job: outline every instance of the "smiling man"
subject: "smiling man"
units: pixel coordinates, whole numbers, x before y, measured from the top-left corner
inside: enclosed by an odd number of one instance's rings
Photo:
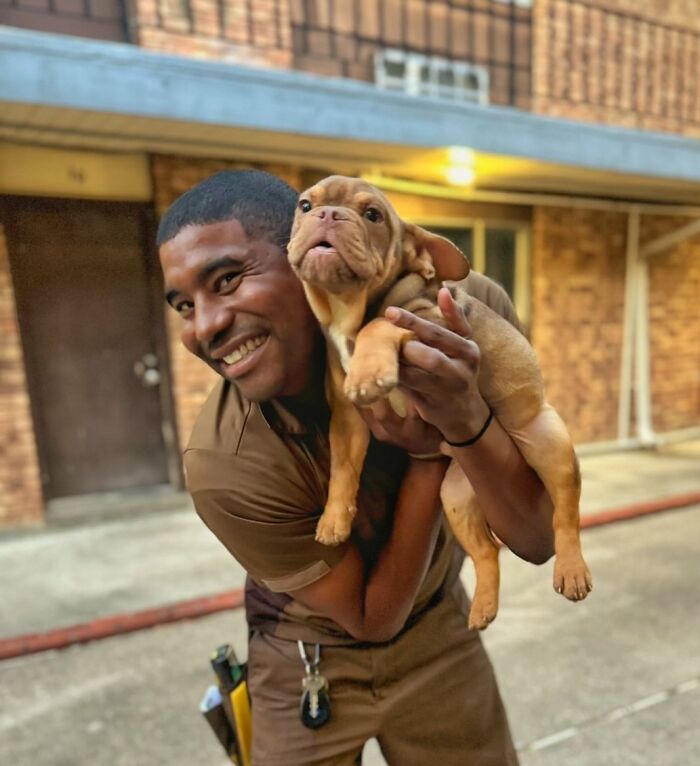
[[[406,419],[365,414],[374,434],[364,469],[352,539],[334,548],[315,541],[315,527],[326,500],[329,465],[328,431],[329,411],[324,395],[325,343],[285,253],[298,195],[281,180],[256,170],[218,173],[180,197],[164,215],[157,235],[169,304],[182,316],[182,343],[222,376],[203,408],[184,455],[188,488],[203,521],[247,570],[246,613],[250,628],[249,677],[253,715],[253,763],[257,766],[302,766],[358,763],[365,740],[376,737],[389,764],[417,766],[437,760],[444,765],[502,766],[517,763],[493,672],[477,634],[467,629],[468,602],[458,576],[463,557],[443,525],[438,493],[447,461],[429,458],[443,438],[432,423],[445,422],[445,412],[459,413],[461,433],[477,434],[484,405],[475,384],[480,355],[460,310],[444,290],[440,305],[449,329],[439,329],[399,310],[393,320],[415,331],[418,341],[406,345],[403,370],[431,370],[420,385],[408,373],[401,379],[410,399],[413,386],[428,386],[430,403],[420,419],[413,410]],[[496,421],[461,459],[493,529],[524,558],[541,563],[552,554],[551,507],[540,483]],[[299,649],[312,658],[318,653],[330,706],[330,720],[326,723],[299,707],[305,670]],[[504,292],[480,275],[472,276],[467,289],[509,319],[516,321]],[[464,389],[458,409],[448,392]],[[407,451],[426,454],[429,459],[409,458]]]

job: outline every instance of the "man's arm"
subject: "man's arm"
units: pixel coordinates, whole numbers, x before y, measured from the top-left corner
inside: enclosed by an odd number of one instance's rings
[[[447,460],[425,461],[412,460],[403,479],[395,508],[391,533],[373,566],[368,568],[357,546],[351,542],[343,559],[326,575],[312,584],[293,592],[294,598],[310,608],[334,620],[355,638],[361,641],[380,642],[390,640],[400,631],[409,615],[431,559],[441,520],[439,490],[446,471]]]
[[[387,318],[416,334],[418,342],[409,342],[403,349],[400,384],[407,396],[411,398],[423,419],[432,424],[450,441],[460,441],[478,433],[486,421],[488,408],[477,387],[480,353],[476,344],[470,339],[471,331],[462,311],[447,289],[441,289],[438,299],[448,330],[400,309],[387,309]],[[518,556],[533,563],[545,563],[554,553],[551,501],[539,477],[527,463],[508,434],[494,418],[483,437],[469,447],[453,448],[454,457],[468,476],[489,524],[497,536]]]

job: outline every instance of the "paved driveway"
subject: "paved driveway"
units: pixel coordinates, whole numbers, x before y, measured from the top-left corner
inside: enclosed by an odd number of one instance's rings
[[[700,506],[587,531],[584,536],[585,551],[596,581],[593,594],[584,604],[572,605],[555,595],[550,587],[551,563],[537,569],[503,554],[502,613],[484,637],[495,663],[524,766],[683,766],[700,763],[700,711],[699,590]],[[238,611],[106,640],[58,652],[0,662],[0,762],[44,766],[88,766],[217,765],[227,764],[196,710],[203,688],[211,682],[207,654],[220,642],[231,639],[240,650],[246,644],[243,615]],[[374,766],[384,763],[372,743],[366,750],[365,765]]]

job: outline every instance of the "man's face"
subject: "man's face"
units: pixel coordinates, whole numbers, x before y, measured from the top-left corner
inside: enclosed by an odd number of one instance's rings
[[[308,383],[318,336],[317,323],[306,301],[301,284],[291,271],[284,250],[265,240],[249,240],[239,221],[231,220],[212,224],[187,226],[160,248],[160,258],[165,280],[167,302],[181,315],[183,322],[181,338],[185,347],[238,387],[247,400],[263,401],[280,396],[292,396],[301,393]]]

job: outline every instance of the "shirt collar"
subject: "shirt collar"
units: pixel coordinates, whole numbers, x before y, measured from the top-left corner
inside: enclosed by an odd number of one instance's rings
[[[260,409],[264,419],[269,427],[279,432],[297,435],[303,435],[308,433],[310,429],[308,424],[304,423],[281,403],[274,399],[260,404]]]

